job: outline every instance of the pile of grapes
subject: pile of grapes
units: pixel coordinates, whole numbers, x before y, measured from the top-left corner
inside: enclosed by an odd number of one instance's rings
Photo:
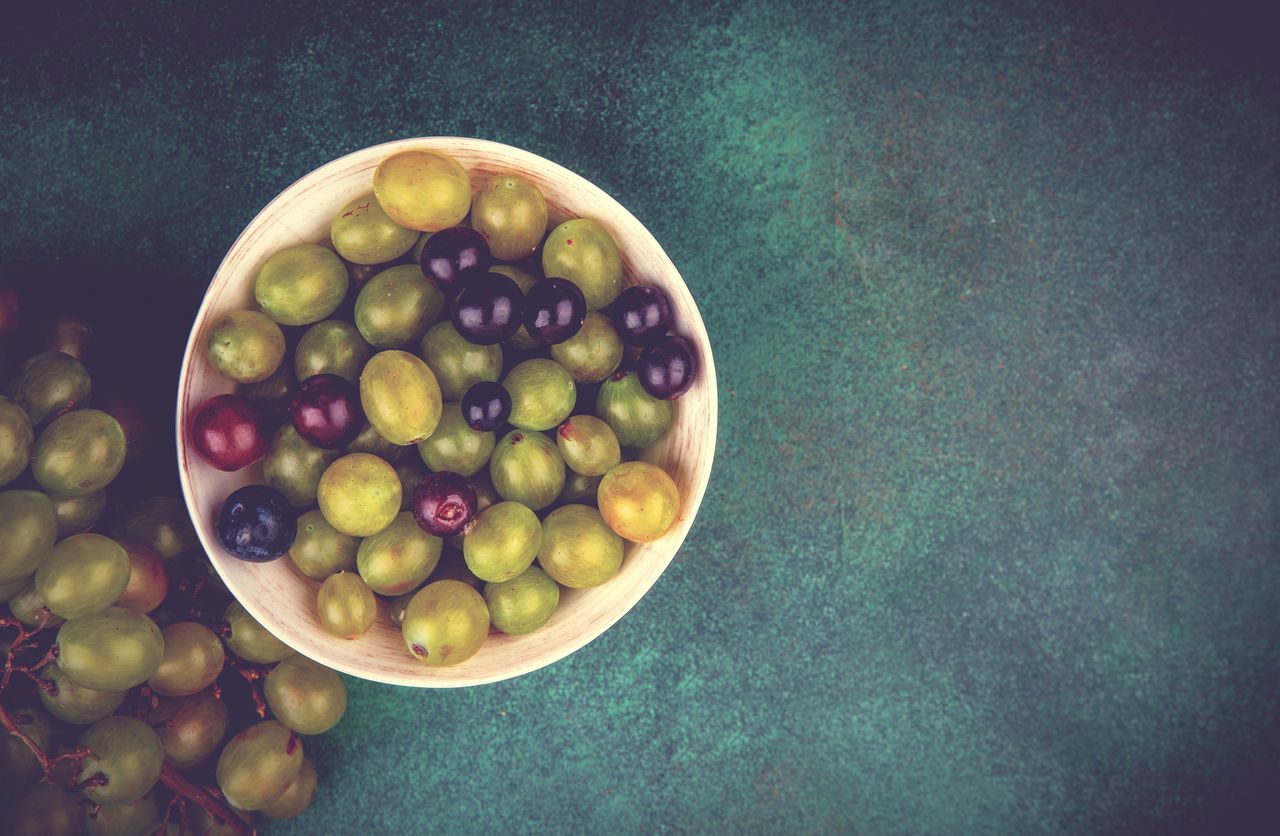
[[[133,402],[96,389],[85,364],[92,366],[92,331],[80,320],[62,318],[38,327],[11,289],[0,287],[0,421],[0,603],[0,755],[0,833],[42,836],[69,834],[249,834],[255,814],[276,819],[297,816],[312,802],[318,780],[299,735],[321,734],[337,723],[346,709],[346,689],[338,674],[292,652],[250,617],[212,575],[180,499],[137,495],[139,483],[153,493],[156,481],[144,469],[148,422]]]
[[[233,472],[263,460],[263,480],[228,495],[216,520],[219,539],[230,553],[249,562],[288,557],[299,571],[318,582],[317,621],[333,636],[353,640],[371,630],[382,595],[411,655],[427,666],[456,665],[475,655],[493,628],[508,634],[528,634],[551,619],[563,587],[588,588],[605,583],[621,571],[625,540],[648,542],[667,534],[679,517],[680,497],[673,478],[637,455],[668,432],[676,399],[691,388],[699,366],[691,341],[672,334],[672,303],[659,287],[642,284],[623,289],[622,258],[607,229],[591,219],[571,219],[548,231],[548,207],[537,185],[517,175],[497,175],[481,184],[473,202],[469,172],[445,154],[413,150],[388,157],[376,168],[371,191],[340,208],[324,243],[292,246],[267,258],[255,279],[256,310],[233,311],[210,323],[203,340],[206,361],[240,388],[198,405],[188,423],[193,446],[209,466]]]

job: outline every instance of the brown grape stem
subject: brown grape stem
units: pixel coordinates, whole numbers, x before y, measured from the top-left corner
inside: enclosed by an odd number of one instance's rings
[[[222,801],[205,788],[190,781],[166,760],[161,772],[159,781],[179,796],[198,804],[216,817],[223,820],[232,831],[240,836],[253,836],[255,830],[237,815]]]

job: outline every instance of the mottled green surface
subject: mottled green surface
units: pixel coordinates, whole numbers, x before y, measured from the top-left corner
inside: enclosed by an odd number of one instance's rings
[[[266,832],[782,830],[885,832],[1179,831],[1262,824],[1277,780],[1280,604],[1277,546],[1280,139],[1276,75],[1200,34],[1197,22],[1066,4],[771,3],[567,5],[526,2],[513,11],[350,2],[273,19],[251,2],[176,3],[110,23],[76,14],[7,30],[0,83],[0,268],[10,281],[118,310],[116,337],[151,328],[147,370],[173,378],[187,325],[218,259],[253,213],[289,182],[337,155],[396,136],[465,133],[517,144],[574,168],[618,197],[662,240],[700,302],[715,348],[722,398],[716,473],[687,546],[653,591],[613,631],[564,662],[513,682],[458,692],[419,692],[351,682],[351,712],[334,732],[306,744],[322,777],[313,812]],[[166,407],[172,390],[152,383],[152,404]]]

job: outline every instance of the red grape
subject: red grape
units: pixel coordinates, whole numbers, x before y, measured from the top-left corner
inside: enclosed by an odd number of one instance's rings
[[[235,394],[224,394],[209,399],[198,408],[191,420],[191,437],[197,452],[216,469],[230,472],[241,469],[263,458],[268,450],[268,441],[259,411],[247,398]]]
[[[315,446],[325,449],[341,448],[353,441],[363,427],[365,418],[359,394],[354,384],[334,374],[321,373],[304,380],[290,403],[291,421],[299,436]]]

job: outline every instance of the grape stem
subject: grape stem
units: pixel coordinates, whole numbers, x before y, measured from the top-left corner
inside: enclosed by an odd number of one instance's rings
[[[190,781],[166,760],[161,771],[159,781],[179,796],[196,803],[221,820],[238,836],[253,836],[255,830],[237,815],[220,799],[207,789]]]

